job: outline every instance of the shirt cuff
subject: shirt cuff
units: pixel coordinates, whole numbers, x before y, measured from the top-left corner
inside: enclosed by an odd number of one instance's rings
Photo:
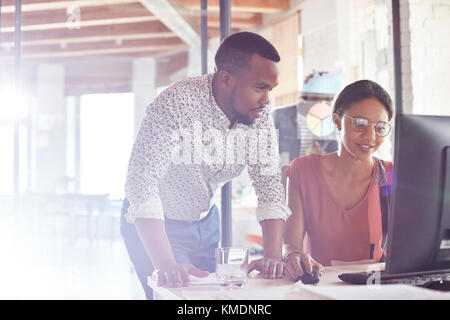
[[[162,204],[160,198],[151,198],[143,202],[136,204],[131,202],[127,212],[125,215],[125,218],[128,223],[135,223],[136,218],[151,218],[164,220],[164,213]]]
[[[291,211],[290,208],[285,205],[281,204],[258,204],[258,206],[256,210],[256,216],[259,223],[264,220],[269,219],[281,219],[285,222],[290,215],[291,215]]]

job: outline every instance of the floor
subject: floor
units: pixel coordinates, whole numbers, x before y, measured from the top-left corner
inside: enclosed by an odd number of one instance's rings
[[[81,299],[108,300],[112,299],[125,300],[144,300],[145,296],[137,277],[133,269],[120,234],[120,211],[121,201],[114,202],[103,212],[89,215],[85,209],[68,209],[66,202],[59,205],[52,201],[14,203],[13,199],[0,197],[0,299]],[[244,236],[249,233],[259,234],[255,217],[247,212],[237,210],[233,214],[233,244],[239,246],[249,246]],[[255,250],[260,247],[255,244]]]
[[[123,300],[133,300],[145,298],[139,282],[131,266],[126,249],[120,237],[118,212],[103,218],[88,219],[82,215],[71,216],[57,213],[43,213],[38,210],[29,210],[22,212],[1,205],[0,220],[0,251],[2,255],[0,265],[0,299],[69,299],[108,300],[112,299]]]

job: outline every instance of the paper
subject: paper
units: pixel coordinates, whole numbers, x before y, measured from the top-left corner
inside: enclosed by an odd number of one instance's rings
[[[210,287],[206,290],[197,290],[193,287],[191,288],[188,287],[182,291],[182,295],[189,300],[284,300],[288,298],[289,292],[286,288],[272,288],[269,292],[267,288],[261,291],[261,288],[251,288],[253,289],[242,287],[244,288],[231,287],[233,288]]]
[[[398,284],[393,284],[391,285],[356,285],[334,286],[314,286],[300,285],[298,290],[304,290],[328,299],[347,300],[442,300],[440,299],[450,300],[450,294],[435,291],[428,289],[408,285]]]
[[[198,285],[194,285],[182,288],[181,294],[185,299],[192,300],[273,300],[306,299],[321,299],[316,296],[308,292],[298,290],[298,286],[290,281],[283,284],[278,280],[265,280],[261,279],[257,282],[247,283],[242,287],[231,286],[223,287],[219,285],[202,286]]]
[[[189,276],[190,285],[194,286],[201,285],[218,285],[218,284],[215,273],[211,273],[206,277],[202,277],[204,278],[197,277],[190,275]]]
[[[364,259],[366,260],[349,261],[331,260],[331,266],[340,266],[353,265],[370,264],[374,264],[373,259]]]

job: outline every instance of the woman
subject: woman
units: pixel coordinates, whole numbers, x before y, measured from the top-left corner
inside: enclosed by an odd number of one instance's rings
[[[379,262],[383,255],[382,244],[383,237],[380,198],[380,187],[389,182],[392,169],[392,163],[380,160],[373,156],[391,130],[389,122],[393,117],[392,103],[388,93],[374,81],[362,80],[353,83],[344,88],[337,98],[333,109],[333,120],[340,138],[340,151],[327,155],[312,155],[294,159],[288,169],[288,204],[293,213],[286,222],[284,238],[286,251],[285,258],[285,274],[294,281],[303,274],[300,262],[304,264],[307,273],[311,273],[313,267],[320,273],[324,267],[344,262],[367,260],[374,262]],[[310,242],[310,249],[303,246],[306,233]]]

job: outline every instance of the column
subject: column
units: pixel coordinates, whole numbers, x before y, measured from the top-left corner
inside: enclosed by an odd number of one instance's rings
[[[36,128],[35,158],[35,192],[53,193],[65,192],[66,172],[66,118],[65,83],[65,71],[63,65],[51,64],[43,64],[37,66],[37,97]]]
[[[133,76],[132,89],[135,96],[135,136],[138,131],[143,118],[144,118],[147,106],[156,98],[157,92],[155,85],[156,73],[156,62],[154,58],[141,58],[133,61]]]

